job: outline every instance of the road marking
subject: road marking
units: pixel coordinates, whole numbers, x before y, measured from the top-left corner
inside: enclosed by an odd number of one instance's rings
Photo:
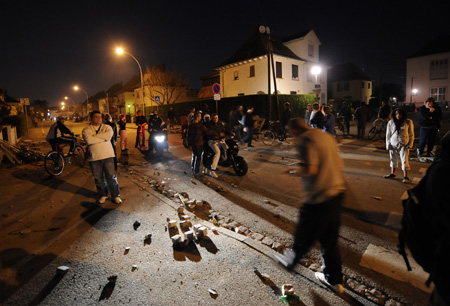
[[[426,287],[425,283],[428,278],[428,274],[415,262],[412,256],[408,256],[412,269],[412,271],[408,271],[402,256],[399,253],[390,251],[382,247],[371,244],[370,243],[363,255],[359,264],[362,266],[387,276],[393,279],[408,283],[421,290],[430,293],[432,292],[434,286]]]
[[[414,177],[411,182],[411,183],[416,184],[418,184],[420,182],[421,178]]]
[[[391,212],[388,217],[385,223],[385,225],[395,229],[401,229],[401,222],[402,214],[395,212]]]
[[[420,168],[419,171],[421,173],[425,173],[427,169],[428,168]]]
[[[408,198],[408,193],[409,192],[405,191],[404,192],[400,198],[400,200],[404,200]]]

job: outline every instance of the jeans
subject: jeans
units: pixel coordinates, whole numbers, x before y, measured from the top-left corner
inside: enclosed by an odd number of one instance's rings
[[[359,124],[358,122],[357,129],[357,138],[361,140],[363,140],[365,135],[365,133],[366,123],[363,123]]]
[[[200,170],[201,161],[202,157],[203,150],[203,146],[193,146],[192,148],[192,152],[191,167],[193,174],[198,174]]]
[[[304,204],[300,210],[300,215],[295,234],[293,249],[296,253],[296,262],[302,258],[306,254],[317,240],[320,244],[320,251],[322,262],[322,269],[328,282],[333,285],[342,283],[342,265],[338,245],[338,239],[340,223],[340,209],[344,194],[341,194],[322,203],[316,204]]]
[[[114,162],[114,158],[111,157],[106,159],[94,161],[90,162],[91,171],[92,171],[95,181],[97,192],[100,197],[104,196],[108,196],[108,189],[111,194],[112,198],[118,197],[120,196],[120,192],[116,174]]]
[[[427,153],[431,153],[433,149],[438,135],[438,129],[430,128],[425,128],[421,127],[420,130],[419,142],[418,147],[419,154],[423,154],[426,144],[427,146]]]
[[[248,143],[248,146],[252,146],[253,132],[254,131],[250,128],[247,128],[247,132],[245,137],[243,137],[243,141]]]

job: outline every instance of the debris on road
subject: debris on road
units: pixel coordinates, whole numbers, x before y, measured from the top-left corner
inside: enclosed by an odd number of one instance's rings
[[[373,196],[370,198],[381,201],[382,199],[382,197],[378,196]]]
[[[294,290],[293,285],[289,284],[286,284],[282,286],[282,294],[281,299],[285,304],[290,305],[300,305],[300,298],[296,295],[295,294]]]
[[[175,228],[177,225],[177,221],[175,220],[170,220],[168,223],[168,227],[171,228]]]
[[[217,291],[213,289],[210,288],[208,291],[213,298],[216,298],[218,295]]]
[[[139,227],[141,224],[139,221],[135,221],[133,225],[134,230],[136,231]]]
[[[25,230],[21,230],[19,233],[22,235],[26,235],[31,233],[32,231],[29,229],[23,229]]]
[[[59,266],[56,271],[57,274],[60,275],[64,275],[68,272],[69,268],[70,267],[64,266]]]
[[[1,157],[5,156],[12,164],[19,164],[32,162],[39,161],[43,160],[45,158],[45,154],[37,150],[28,148],[25,144],[18,145],[14,145],[4,140],[0,140],[0,147]],[[1,164],[3,157],[0,161],[0,165]]]

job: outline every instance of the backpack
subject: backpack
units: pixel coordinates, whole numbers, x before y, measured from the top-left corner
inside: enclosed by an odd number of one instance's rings
[[[432,164],[418,185],[413,188],[408,190],[408,198],[404,200],[402,204],[404,209],[401,221],[401,229],[398,236],[399,240],[398,251],[404,258],[408,271],[412,271],[406,252],[406,246],[407,246],[416,262],[430,275],[426,282],[427,288],[432,280],[432,272],[435,252],[437,248],[437,242],[435,238],[439,236],[434,227],[434,223],[429,213],[429,204],[426,198],[426,188],[429,170],[436,164]]]

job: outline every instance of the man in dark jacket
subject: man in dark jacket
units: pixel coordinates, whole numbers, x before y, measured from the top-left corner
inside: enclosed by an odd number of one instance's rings
[[[363,140],[365,136],[365,130],[367,123],[367,122],[370,118],[370,111],[365,102],[361,102],[361,106],[356,109],[355,112],[355,119],[357,122],[357,130],[358,128],[357,137],[358,139]]]
[[[254,122],[253,115],[254,107],[250,106],[249,106],[246,113],[243,117],[244,133],[245,131],[246,135],[242,140],[243,142],[247,142],[248,143],[248,147],[253,147],[252,142],[253,134]]]
[[[243,115],[243,107],[244,106],[240,105],[233,110],[231,114],[229,123],[230,127],[230,131],[235,133],[235,137],[240,141],[242,140],[242,136],[241,129],[242,124],[241,123]]]
[[[344,119],[347,129],[347,134],[350,135],[350,122],[352,118],[352,114],[351,110],[346,101],[345,100],[342,104],[341,108],[339,109],[338,116],[340,117],[344,117]]]
[[[389,117],[391,112],[391,107],[384,101],[382,101],[382,105],[379,109],[378,116],[378,118],[386,120],[388,120]]]
[[[280,135],[283,135],[283,137],[288,123],[291,118],[292,114],[289,102],[285,102],[284,105],[284,109],[281,116],[279,123],[279,129]]]
[[[67,117],[63,116],[59,116],[56,123],[52,125],[47,135],[46,139],[50,144],[52,146],[52,150],[56,150],[56,146],[59,144],[70,144],[69,155],[73,154],[74,152],[76,142],[76,138],[74,138],[74,133],[64,124]],[[71,135],[71,137],[65,136],[65,134]]]
[[[324,116],[320,109],[320,105],[318,103],[314,103],[313,106],[313,111],[312,111],[310,123],[311,127],[321,129],[323,129],[324,123]]]
[[[196,178],[200,170],[200,167],[202,156],[204,144],[204,139],[203,135],[207,133],[207,129],[201,121],[202,117],[200,112],[195,112],[193,119],[193,123],[189,126],[187,136],[188,145],[192,148],[192,152],[191,167],[193,177]]]
[[[425,145],[427,145],[427,156],[431,156],[433,155],[432,151],[434,147],[436,141],[442,118],[442,112],[440,107],[435,102],[434,98],[430,97],[425,103],[426,104],[419,109],[419,113],[420,137],[417,152],[418,157],[424,154]]]

